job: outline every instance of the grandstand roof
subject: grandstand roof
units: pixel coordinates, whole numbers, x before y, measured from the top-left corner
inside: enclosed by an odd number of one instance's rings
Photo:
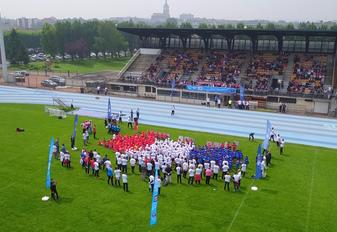
[[[269,35],[277,37],[282,36],[304,36],[331,37],[337,37],[337,31],[330,31],[298,30],[284,30],[278,29],[272,30],[250,29],[201,29],[193,28],[187,29],[173,28],[175,29],[167,28],[136,28],[118,27],[118,30],[132,34],[140,36],[148,36],[163,37],[171,35],[177,35],[181,37],[188,37],[195,34],[204,37],[210,37],[214,35],[221,35],[227,37],[239,35],[246,35],[251,37],[265,35]]]
[[[186,48],[191,48],[191,40],[196,34],[202,41],[202,47],[206,49],[211,48],[213,39],[218,39],[219,37],[226,42],[228,50],[234,50],[234,41],[237,39],[236,36],[247,36],[252,44],[251,49],[253,52],[258,51],[258,41],[265,38],[260,37],[274,37],[277,41],[278,52],[284,51],[284,47],[283,42],[289,39],[294,41],[299,40],[298,37],[303,37],[302,41],[305,41],[304,50],[303,52],[312,52],[313,48],[318,53],[326,53],[335,54],[337,50],[337,31],[329,31],[297,30],[282,30],[278,29],[272,30],[248,29],[201,29],[191,28],[187,29],[169,28],[136,28],[118,27],[119,31],[132,34],[137,35],[143,43],[143,47],[162,48],[167,48],[171,47],[170,42],[170,37],[178,37],[181,41],[181,47]],[[317,41],[323,42],[317,46],[311,47],[310,41],[314,42]],[[303,49],[302,48],[296,49],[287,47],[286,51],[293,52]],[[333,43],[332,47],[326,44],[323,47],[323,43],[327,41]],[[158,43],[148,40],[152,38],[159,39],[159,45]],[[169,37],[168,43],[166,42]],[[324,49],[328,46],[328,49]]]

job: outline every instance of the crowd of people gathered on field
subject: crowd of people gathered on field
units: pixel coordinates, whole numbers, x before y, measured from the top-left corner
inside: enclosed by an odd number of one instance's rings
[[[114,151],[114,156],[102,155],[95,149],[92,150],[87,148],[91,136],[96,139],[96,125],[90,120],[86,120],[81,125],[83,136],[83,148],[80,152],[80,164],[86,174],[98,178],[106,175],[107,184],[120,188],[122,182],[124,192],[129,192],[128,175],[139,175],[141,181],[148,182],[149,191],[152,192],[154,187],[156,170],[159,189],[159,194],[162,186],[170,185],[174,182],[180,184],[184,182],[190,185],[200,185],[204,183],[213,186],[211,182],[223,181],[223,190],[229,191],[232,182],[234,191],[240,190],[241,180],[245,177],[249,163],[247,155],[244,159],[241,152],[238,153],[238,145],[236,142],[230,143],[226,142],[222,143],[207,144],[203,147],[197,148],[191,138],[181,137],[176,141],[170,139],[168,134],[160,133],[152,131],[144,132],[137,132],[133,135],[123,135],[114,132],[110,139],[105,139],[97,140],[94,143]],[[59,140],[57,139],[54,144],[53,151],[54,157],[60,160],[62,166],[71,168],[71,157],[70,152],[66,149],[65,144],[59,145]],[[270,134],[270,140],[276,143],[280,150],[281,155],[284,149],[285,141],[273,127]],[[263,160],[261,166],[262,176],[266,178],[266,170],[271,163],[271,154],[268,150],[263,153]],[[105,127],[109,133],[109,125],[112,120],[105,120]],[[224,157],[224,152],[233,154],[224,158],[219,157],[220,153]],[[254,133],[250,133],[249,140],[254,140]],[[139,118],[139,108],[136,112],[136,117]],[[71,140],[73,150],[74,152],[73,136]],[[174,175],[175,181],[171,181]],[[203,153],[202,157],[197,155]],[[118,124],[122,124],[121,119]]]

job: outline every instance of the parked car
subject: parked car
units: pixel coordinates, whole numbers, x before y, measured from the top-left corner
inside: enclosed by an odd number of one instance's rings
[[[24,71],[17,71],[14,73],[14,77],[24,77],[29,76],[29,73],[28,72],[23,70]]]
[[[54,76],[48,79],[54,82],[59,86],[65,86],[66,84],[66,80],[63,78],[58,76]]]
[[[51,80],[43,80],[41,83],[42,86],[47,87],[54,88],[58,85],[56,83]]]

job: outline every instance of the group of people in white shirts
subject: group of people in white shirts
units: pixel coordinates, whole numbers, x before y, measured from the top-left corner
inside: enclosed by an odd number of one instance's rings
[[[285,142],[284,138],[281,137],[279,133],[276,132],[275,128],[272,128],[270,134],[270,139],[268,140],[275,142],[276,142],[276,143],[280,150],[280,155],[282,155],[284,150]]]
[[[189,159],[190,151],[195,148],[195,144],[179,141],[174,141],[170,139],[158,140],[153,144],[148,146],[143,150],[130,150],[124,153],[116,152],[116,168],[113,172],[110,159],[103,162],[107,170],[108,182],[109,183],[113,184],[113,179],[115,179],[115,185],[120,185],[120,179],[122,176],[123,184],[127,184],[127,175],[128,165],[130,165],[132,173],[134,173],[137,165],[143,181],[145,181],[148,177],[149,189],[152,193],[155,182],[155,175],[154,171],[158,169],[158,177],[159,195],[161,186],[172,183],[172,173],[175,169],[177,178],[177,183],[182,183],[182,177],[188,179],[188,184],[193,185],[194,183],[201,184],[202,177],[205,176],[206,184],[210,184],[211,178],[218,180],[220,172],[222,171],[221,179],[224,181],[224,188],[229,189],[229,183],[233,181],[235,191],[239,189],[241,179],[246,174],[247,166],[245,163],[241,164],[240,169],[233,172],[233,176],[230,175],[230,168],[227,161],[223,161],[221,166],[214,160],[207,161],[202,164],[197,162],[195,159]]]
[[[201,184],[202,179],[205,179],[206,184],[210,184],[211,179],[218,180],[220,173],[222,174],[221,178],[224,182],[224,190],[229,190],[229,184],[233,181],[235,191],[239,190],[242,177],[244,177],[247,170],[247,165],[243,162],[239,169],[231,171],[227,161],[225,160],[220,164],[214,160],[206,161],[203,163],[199,163],[194,159],[190,159],[189,154],[195,147],[193,142],[174,141],[170,139],[156,140],[154,144],[146,146],[144,150],[129,150],[123,153],[115,151],[116,165],[114,169],[111,161],[106,156],[102,159],[98,152],[94,151],[87,152],[82,149],[81,156],[81,165],[86,168],[88,174],[91,166],[94,176],[98,177],[99,169],[106,169],[107,181],[109,185],[120,186],[122,180],[124,192],[129,192],[128,179],[128,166],[130,166],[132,173],[135,173],[136,166],[138,165],[139,173],[141,173],[141,178],[144,182],[148,177],[149,189],[152,193],[154,187],[155,181],[157,181],[159,189],[159,195],[161,186],[172,183],[172,173],[176,170],[177,183],[182,183],[182,177],[188,180],[188,184],[193,185],[194,183]],[[158,170],[158,179],[155,180],[155,170]]]

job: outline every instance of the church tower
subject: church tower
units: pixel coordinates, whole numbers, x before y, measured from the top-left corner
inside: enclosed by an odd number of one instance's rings
[[[166,18],[170,18],[169,6],[167,2],[167,0],[165,0],[165,3],[163,9],[163,14]]]

